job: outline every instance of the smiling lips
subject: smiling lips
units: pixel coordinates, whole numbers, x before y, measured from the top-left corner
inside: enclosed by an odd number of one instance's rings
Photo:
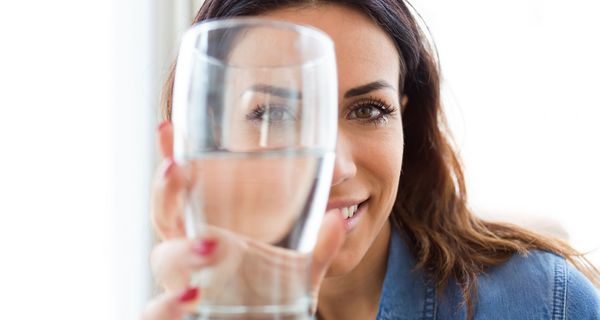
[[[360,207],[366,200],[361,201],[354,200],[346,201],[330,201],[327,207],[327,211],[338,209],[343,218],[347,220],[351,218],[356,214]]]
[[[354,229],[361,218],[363,211],[367,210],[368,204],[368,198],[361,198],[364,200],[335,200],[328,202],[327,211],[329,213],[335,212],[343,217],[344,221],[344,226],[347,233]]]

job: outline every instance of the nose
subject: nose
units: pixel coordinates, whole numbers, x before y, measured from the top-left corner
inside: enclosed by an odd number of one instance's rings
[[[338,134],[338,138],[336,148],[336,154],[334,167],[333,174],[332,187],[337,185],[355,176],[357,169],[352,155],[352,151],[351,144],[348,138],[341,132]]]

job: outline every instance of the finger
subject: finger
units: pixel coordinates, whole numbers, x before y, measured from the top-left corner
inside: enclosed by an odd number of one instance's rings
[[[157,245],[153,250],[150,257],[152,269],[156,278],[157,282],[169,292],[175,292],[185,289],[189,284],[192,273],[202,268],[216,263],[219,258],[218,252],[219,244],[216,239],[204,239],[192,240],[180,239],[165,241]]]
[[[345,229],[343,221],[340,214],[335,214],[327,213],[323,219],[318,238],[313,254],[313,260],[311,269],[312,281],[313,287],[317,287],[325,275],[328,268],[335,258],[345,239]]]
[[[171,122],[167,120],[161,123],[158,128],[158,138],[159,148],[161,155],[165,158],[173,158],[173,127]]]
[[[147,304],[142,317],[143,320],[179,320],[181,319],[192,310],[193,305],[199,301],[199,289],[195,288],[188,288],[176,294],[172,293],[166,293],[154,299]]]
[[[158,236],[161,239],[167,239],[183,237],[185,233],[183,214],[183,210],[186,178],[182,168],[175,163],[171,157],[163,161],[157,172],[154,180],[152,196],[152,206],[151,213],[152,221]]]

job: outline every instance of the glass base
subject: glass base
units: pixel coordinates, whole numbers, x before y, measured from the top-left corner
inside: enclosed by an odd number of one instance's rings
[[[187,316],[184,320],[315,320],[314,316],[309,315],[307,308],[302,308],[300,311],[298,307],[282,306],[269,306],[257,307],[239,306],[225,307],[207,306],[205,305],[200,307],[197,313]]]
[[[233,314],[200,314],[196,313],[196,314],[189,315],[183,318],[185,320],[313,320],[317,319],[313,316],[310,316],[306,314],[298,315],[300,314],[292,315],[288,314],[260,313]]]

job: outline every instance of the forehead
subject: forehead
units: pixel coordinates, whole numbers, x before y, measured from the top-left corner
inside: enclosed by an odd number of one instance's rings
[[[377,80],[385,80],[394,86],[398,86],[399,72],[399,55],[391,38],[366,15],[355,9],[339,5],[317,5],[319,6],[295,7],[271,11],[261,15],[265,17],[287,21],[299,24],[310,25],[322,30],[330,36],[334,42],[338,66],[339,82],[340,89],[344,90]]]

